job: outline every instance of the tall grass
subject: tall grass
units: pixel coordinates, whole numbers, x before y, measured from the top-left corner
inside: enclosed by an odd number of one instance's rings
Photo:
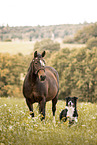
[[[46,105],[46,117],[45,121],[41,122],[39,112],[38,114],[37,104],[34,104],[34,109],[35,117],[32,119],[29,114],[29,111],[24,99],[8,98],[9,99],[4,98],[0,98],[0,113],[1,111],[0,120],[0,132],[1,136],[0,141],[2,145],[59,145],[57,144],[62,145],[62,144],[67,145],[71,144],[74,145],[96,145],[97,143],[97,104],[85,103],[78,103],[78,112],[79,116],[77,125],[73,125],[72,127],[68,127],[68,122],[65,123],[65,124],[59,121],[59,115],[61,111],[61,110],[65,108],[65,102],[63,101],[58,101],[57,105],[56,118],[56,123],[53,123],[52,110],[51,112],[52,104],[53,103],[49,102]]]

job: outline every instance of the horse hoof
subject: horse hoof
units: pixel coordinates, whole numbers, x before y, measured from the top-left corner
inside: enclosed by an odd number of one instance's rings
[[[42,117],[41,120],[42,121],[46,118]]]
[[[30,116],[34,117],[34,113]]]
[[[34,112],[30,112],[30,114],[33,118],[34,116]]]

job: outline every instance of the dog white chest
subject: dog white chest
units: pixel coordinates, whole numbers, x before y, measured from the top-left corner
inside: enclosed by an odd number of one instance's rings
[[[72,118],[73,116],[74,111],[74,107],[70,106],[72,107],[68,107],[67,111],[68,109],[67,113],[67,117],[68,117]],[[66,108],[67,108],[67,107],[66,106]]]

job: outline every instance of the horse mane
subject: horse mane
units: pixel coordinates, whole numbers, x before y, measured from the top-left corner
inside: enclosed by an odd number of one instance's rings
[[[27,71],[28,73],[32,68],[32,63],[34,62],[31,61],[30,65]]]
[[[28,72],[29,78],[32,78],[33,72],[33,61],[31,61],[30,65],[27,72]]]

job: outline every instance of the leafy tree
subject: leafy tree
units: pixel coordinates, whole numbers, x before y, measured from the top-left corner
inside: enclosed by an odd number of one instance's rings
[[[91,101],[91,102],[93,101],[95,89],[93,88],[97,87],[96,85],[97,79],[96,80],[97,74],[96,76],[95,70],[97,67],[96,68],[97,60],[93,51],[94,51],[96,50],[90,51],[86,50],[86,54],[87,52],[85,59],[79,63],[79,68],[77,70],[78,78],[79,78],[77,82],[77,86],[80,91],[81,92],[83,96],[83,100]],[[95,64],[93,63],[95,60]],[[97,51],[96,54],[97,56]]]
[[[84,29],[79,30],[75,35],[75,39],[74,37],[75,41],[76,41],[80,43],[86,43],[89,39],[93,37],[97,37],[97,23],[93,24],[83,28]]]
[[[22,55],[21,57],[18,55],[14,55],[12,56],[8,54],[0,54],[0,96],[6,96],[4,97],[13,96],[20,96],[18,95],[22,92],[20,91],[21,89],[21,82],[20,78],[21,72],[22,74],[24,70],[21,62]]]
[[[93,102],[97,100],[97,48],[95,47],[91,50],[90,50],[86,48],[76,49],[71,50],[64,48],[66,49],[62,49],[54,54],[52,53],[51,57],[49,60],[49,64],[55,68],[58,71],[60,80],[60,88],[59,97],[60,99],[64,99],[65,97],[70,95],[74,95],[79,97],[79,100],[84,101],[89,101]]]

